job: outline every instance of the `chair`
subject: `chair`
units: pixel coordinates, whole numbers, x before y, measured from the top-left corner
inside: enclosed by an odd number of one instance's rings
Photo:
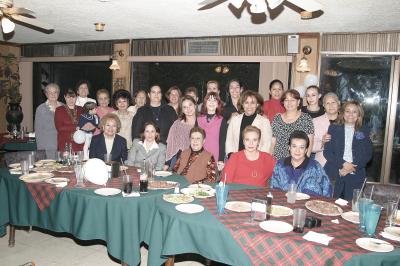
[[[390,184],[384,184],[372,182],[367,182],[364,190],[368,196],[372,190],[372,186],[374,186],[374,189],[372,198],[375,202],[379,204],[383,204],[389,200],[397,200],[400,194],[400,185]]]
[[[31,151],[20,151],[16,152],[6,152],[4,155],[4,160],[7,166],[13,163],[18,163],[22,161],[23,160],[25,160],[29,157],[27,156],[33,152]],[[45,150],[38,150],[34,152],[36,152],[35,161],[46,159],[46,154]]]

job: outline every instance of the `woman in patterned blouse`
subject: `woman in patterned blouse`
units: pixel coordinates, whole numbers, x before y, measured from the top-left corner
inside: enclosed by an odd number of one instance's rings
[[[180,157],[174,166],[174,170],[177,174],[185,176],[189,183],[210,182],[215,182],[215,172],[216,164],[212,154],[204,149],[203,146],[205,142],[206,134],[202,128],[195,126],[190,131],[190,148],[183,151]]]
[[[287,112],[281,114],[277,114],[274,118],[272,125],[272,145],[273,155],[277,160],[288,157],[290,155],[287,147],[291,133],[297,130],[305,132],[308,136],[310,141],[309,143],[311,148],[313,146],[314,131],[314,127],[312,119],[309,115],[304,113],[300,111],[301,107],[301,99],[300,95],[298,91],[291,89],[293,90],[287,90],[283,95],[281,99]],[[307,150],[307,156],[309,157],[311,153],[311,149]]]

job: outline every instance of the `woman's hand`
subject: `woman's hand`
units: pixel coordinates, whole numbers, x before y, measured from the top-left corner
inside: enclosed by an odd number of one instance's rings
[[[357,165],[351,164],[353,163],[346,162],[343,164],[343,168],[341,169],[346,169],[344,170],[349,171],[349,173],[356,171],[356,169]]]
[[[88,122],[81,128],[86,131],[91,131],[97,128],[92,124],[93,123]]]
[[[168,165],[164,165],[163,168],[164,171],[168,171],[169,166]]]
[[[323,144],[325,144],[325,143],[330,141],[331,139],[331,135],[327,133],[323,135],[322,140]]]

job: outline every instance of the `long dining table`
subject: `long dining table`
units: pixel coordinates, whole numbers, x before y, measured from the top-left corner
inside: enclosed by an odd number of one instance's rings
[[[322,227],[312,230],[334,236],[334,240],[327,246],[304,240],[301,234],[292,232],[285,234],[275,234],[264,231],[255,223],[250,223],[250,214],[227,211],[221,216],[216,215],[215,197],[206,199],[195,199],[194,203],[204,205],[205,211],[195,214],[178,213],[174,204],[164,201],[162,195],[174,192],[170,190],[152,190],[138,197],[124,197],[120,194],[106,197],[94,193],[95,185],[87,183],[87,188],[75,188],[73,174],[69,174],[70,184],[64,188],[58,188],[46,183],[28,184],[18,179],[18,175],[11,175],[8,170],[3,168],[0,172],[0,235],[4,235],[6,224],[18,226],[34,226],[56,232],[67,232],[82,240],[100,239],[106,241],[108,252],[114,257],[129,265],[138,265],[140,261],[140,248],[143,243],[148,244],[148,265],[161,265],[168,259],[178,254],[189,253],[197,253],[209,259],[230,265],[267,265],[271,264],[302,265],[313,263],[329,265],[360,265],[360,261],[367,264],[372,261],[369,256],[381,262],[400,258],[400,248],[388,253],[372,253],[359,248],[354,241],[363,235],[357,229],[356,225],[339,218],[339,224],[331,223],[332,217],[322,217],[310,212],[307,214],[322,218]],[[293,205],[288,205],[283,192],[279,191],[240,185],[230,185],[229,200],[241,200],[249,202],[255,197],[265,197],[269,190],[274,196],[274,204],[285,205],[291,207],[304,207],[304,201],[298,201]],[[189,185],[183,177],[174,175],[162,178],[171,181],[179,182],[181,188]],[[121,186],[120,178],[115,178],[106,185],[114,188]],[[129,170],[138,186],[138,176],[135,169]],[[291,223],[291,217],[278,219]],[[383,229],[381,223],[379,229]]]

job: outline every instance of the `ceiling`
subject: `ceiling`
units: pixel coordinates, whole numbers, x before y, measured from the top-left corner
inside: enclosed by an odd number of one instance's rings
[[[324,7],[322,15],[317,18],[309,20],[301,20],[297,8],[285,1],[283,6],[274,10],[271,15],[268,11],[265,15],[251,16],[248,7],[242,6],[242,10],[237,10],[226,1],[212,8],[198,11],[200,0],[56,0],[14,0],[14,6],[34,10],[38,19],[54,26],[55,32],[48,34],[17,25],[12,36],[8,36],[7,41],[17,43],[39,43],[99,40],[186,37],[220,36],[229,35],[244,35],[286,33],[321,32],[365,32],[388,31],[400,31],[400,0],[318,0]],[[96,21],[106,23],[105,30],[101,32],[96,32],[93,25]]]

